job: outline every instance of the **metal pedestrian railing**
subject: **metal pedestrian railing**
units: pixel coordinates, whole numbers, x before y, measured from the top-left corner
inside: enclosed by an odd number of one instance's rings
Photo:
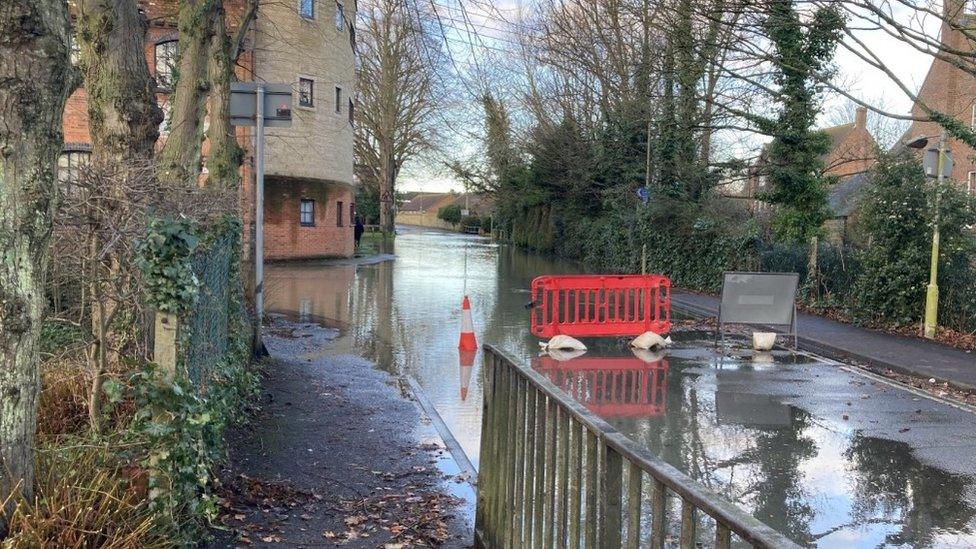
[[[485,346],[484,397],[476,519],[476,543],[487,548],[528,547],[607,548],[648,546],[652,548],[749,545],[754,547],[800,549],[796,544],[631,441],[552,384],[545,376],[519,363],[491,345]]]

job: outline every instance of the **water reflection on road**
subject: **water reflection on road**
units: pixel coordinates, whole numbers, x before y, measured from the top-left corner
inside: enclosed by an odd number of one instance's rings
[[[540,274],[576,272],[576,267],[473,237],[411,230],[396,239],[396,261],[368,265],[310,266],[295,264],[270,266],[267,279],[269,310],[323,320],[341,329],[338,349],[370,358],[386,370],[415,378],[471,460],[477,464],[481,406],[481,353],[462,355],[457,350],[461,295],[470,294],[477,337],[522,358],[589,408],[675,466],[729,498],[796,541],[826,547],[879,547],[976,546],[976,423],[972,414],[844,371],[835,366],[783,352],[759,356],[715,357],[707,333],[676,333],[676,347],[665,356],[635,356],[617,342],[600,342],[582,357],[538,357],[537,341],[529,335],[526,304],[530,279]]]

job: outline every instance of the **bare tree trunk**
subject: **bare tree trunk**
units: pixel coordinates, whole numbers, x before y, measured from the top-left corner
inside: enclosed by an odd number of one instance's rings
[[[93,163],[121,168],[131,163],[143,164],[152,159],[162,114],[155,100],[153,81],[145,58],[144,43],[146,24],[134,0],[79,0],[78,37],[87,95],[93,158]]]
[[[63,0],[4,0],[0,5],[0,168],[0,333],[0,500],[7,502],[5,511],[10,511],[16,503],[16,493],[32,496],[34,477],[33,466],[37,419],[37,400],[40,383],[38,367],[38,343],[45,305],[45,282],[49,259],[49,243],[56,204],[56,160],[63,147],[62,120],[65,103],[76,78],[69,62],[69,28],[67,6]],[[0,530],[6,531],[6,521],[0,515]]]
[[[171,100],[170,121],[170,132],[158,157],[161,176],[170,181],[183,183],[196,186],[200,171],[201,147],[203,137],[202,122],[205,111],[207,94],[209,89],[208,65],[214,17],[220,8],[220,2],[209,0],[180,0],[178,23],[179,33],[179,52],[178,75]]]
[[[237,188],[239,181],[239,171],[243,156],[243,150],[238,146],[233,129],[230,123],[230,85],[233,75],[231,43],[227,34],[224,9],[220,7],[213,20],[214,25],[210,45],[210,60],[208,75],[210,86],[209,109],[210,123],[207,135],[210,143],[209,155],[207,161],[209,174],[208,185],[214,185],[226,188]]]
[[[118,361],[122,337],[108,320],[121,305],[112,287],[124,290],[129,285],[117,254],[110,249],[107,254],[102,252],[108,238],[107,230],[128,202],[125,191],[129,177],[146,177],[145,166],[152,160],[162,114],[156,102],[153,82],[145,56],[144,45],[146,22],[134,0],[79,0],[77,38],[81,52],[92,143],[92,166],[110,176],[90,178],[89,184],[102,183],[112,186],[94,191],[88,218],[92,228],[89,252],[95,266],[91,286],[92,303],[91,330],[94,342],[89,354],[96,360],[91,363],[90,423],[95,432],[100,432],[101,381],[108,362]]]
[[[395,159],[393,153],[393,144],[385,141],[380,146],[381,172],[379,197],[380,201],[380,228],[386,237],[395,234],[395,183],[396,179],[395,166]]]

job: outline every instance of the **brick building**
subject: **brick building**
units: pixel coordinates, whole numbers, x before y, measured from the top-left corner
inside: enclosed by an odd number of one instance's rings
[[[355,215],[353,165],[353,115],[355,91],[355,0],[288,0],[278,3],[263,3],[236,69],[238,80],[293,84],[293,123],[291,128],[268,128],[265,153],[265,258],[271,260],[322,257],[350,257],[353,253],[353,228]],[[149,68],[157,83],[157,100],[167,116],[171,80],[178,57],[178,37],[175,0],[140,0],[140,7],[150,21],[145,48]],[[80,88],[68,101],[64,114],[65,150],[59,162],[61,179],[66,180],[76,175],[76,167],[87,163],[90,147],[85,90]],[[237,136],[246,153],[240,196],[246,239],[250,241],[254,202],[253,145],[248,128],[237,128]],[[230,32],[235,32],[243,6],[242,0],[224,0]],[[167,120],[160,127],[160,142],[166,138]]]
[[[976,77],[944,60],[935,58],[917,95],[918,101],[935,110],[946,113],[976,130]],[[943,7],[943,21],[941,31],[941,39],[945,49],[971,53],[976,51],[973,44],[958,27],[973,28],[976,18],[964,0],[947,0]],[[971,193],[976,193],[976,151],[959,140],[948,138],[947,147],[952,153],[954,163],[952,172],[947,177]],[[930,146],[936,146],[941,129],[938,123],[930,121],[913,121],[902,142],[928,135]],[[912,115],[917,118],[929,118],[922,106],[917,103],[912,110]]]
[[[827,134],[830,141],[830,150],[820,158],[824,164],[824,175],[836,177],[839,183],[852,176],[869,171],[877,161],[878,151],[878,144],[867,128],[867,110],[863,107],[857,107],[854,121],[819,130]],[[750,169],[743,190],[743,196],[749,199],[752,210],[761,209],[761,203],[754,198],[767,188],[762,166],[767,160],[767,148],[764,147],[757,161]]]

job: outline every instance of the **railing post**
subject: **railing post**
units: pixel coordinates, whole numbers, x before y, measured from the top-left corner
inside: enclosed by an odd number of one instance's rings
[[[667,536],[667,499],[666,486],[659,480],[653,478],[653,484],[651,505],[652,517],[652,540],[651,545],[652,549],[664,549]]]
[[[598,439],[596,434],[585,427],[586,474],[585,481],[586,494],[585,533],[585,547],[589,549],[595,547],[597,537],[598,513],[597,474],[597,455]]]
[[[694,549],[696,536],[696,511],[695,507],[689,500],[682,499],[682,513],[680,539],[680,545],[681,549]]]
[[[527,430],[525,422],[526,412],[526,396],[528,381],[519,375],[516,379],[516,399],[515,420],[516,428],[514,434],[514,473],[513,499],[511,509],[513,518],[509,543],[511,547],[520,548],[522,544],[522,536],[524,520],[524,516],[522,511],[524,478],[525,474],[524,447],[524,439]]]
[[[550,398],[547,403],[546,414],[546,428],[545,432],[546,442],[546,485],[545,493],[544,533],[544,547],[553,547],[555,543],[555,530],[556,482],[555,474],[556,464],[556,446],[557,424],[556,412],[557,406],[554,400]]]
[[[545,486],[545,467],[546,449],[548,442],[546,435],[546,419],[548,398],[541,391],[537,391],[536,410],[536,444],[534,461],[535,465],[534,484],[533,538],[533,547],[544,547],[544,516],[546,495]]]
[[[479,458],[479,472],[476,513],[476,536],[487,535],[491,526],[489,521],[490,511],[493,505],[490,488],[492,477],[492,452],[494,400],[495,358],[492,352],[486,352],[484,362],[484,373],[482,413],[482,428]]]
[[[569,418],[571,435],[569,459],[570,463],[569,484],[569,489],[567,497],[567,503],[569,507],[568,529],[569,549],[579,549],[581,540],[581,532],[580,525],[583,471],[583,432],[580,425],[574,418]]]
[[[557,475],[558,487],[557,498],[559,502],[556,527],[558,545],[565,547],[567,543],[568,533],[567,523],[568,518],[569,454],[569,432],[570,418],[567,410],[560,408],[558,415],[558,464]]]
[[[636,463],[628,461],[628,483],[628,505],[627,540],[626,547],[633,549],[638,549],[640,542],[640,530],[642,482],[642,472],[640,468]]]
[[[601,546],[608,548],[619,548],[621,544],[622,457],[619,453],[608,445],[606,441],[600,440],[604,457],[603,462],[603,468],[601,472],[601,500],[600,505],[602,513],[600,517],[601,527]]]
[[[526,401],[526,440],[523,451],[523,459],[525,463],[523,510],[525,518],[523,528],[523,546],[532,547],[532,534],[535,521],[534,504],[536,496],[534,491],[537,468],[535,459],[536,451],[536,419],[541,393],[529,383]]]
[[[503,428],[505,434],[500,440],[500,447],[501,462],[504,470],[502,475],[500,517],[498,522],[499,532],[496,539],[504,546],[509,537],[512,521],[512,506],[514,482],[514,452],[513,441],[515,434],[515,418],[516,386],[519,375],[514,367],[510,365],[506,368],[505,383],[506,394],[501,406],[505,407]]]
[[[492,533],[492,543],[497,545],[501,542],[504,529],[504,501],[505,462],[502,447],[509,436],[505,431],[508,424],[507,414],[508,392],[508,383],[511,366],[500,360],[495,373],[496,381],[495,412],[493,420],[495,427],[493,431],[493,464],[495,472],[490,480],[493,500],[490,529]]]
[[[716,528],[715,549],[730,549],[731,545],[731,531],[727,526],[720,522],[716,522]]]

